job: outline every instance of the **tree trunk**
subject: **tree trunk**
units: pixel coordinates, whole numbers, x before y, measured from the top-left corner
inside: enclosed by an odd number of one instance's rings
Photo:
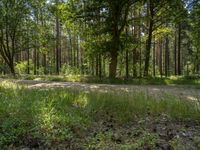
[[[37,72],[38,76],[40,72],[39,73],[40,65],[40,58],[39,55],[40,57],[39,53],[40,55],[38,48],[37,50]]]
[[[102,75],[102,58],[100,53],[99,55],[99,76],[101,79]]]
[[[133,48],[132,53],[133,56],[132,57],[133,60],[132,61],[133,65],[132,63],[133,67],[132,65],[133,69],[132,67],[133,71],[133,78],[136,78],[137,76],[137,65],[136,67],[137,61],[137,48],[135,48],[137,47]],[[132,26],[132,35],[134,39],[134,42],[136,41],[135,38],[136,39],[138,35],[138,38],[140,33],[140,29],[139,25],[137,30],[136,28],[136,25]],[[134,17],[138,17],[138,14],[137,14],[135,9],[137,8],[134,8],[134,13],[133,11],[134,14],[131,13],[131,17],[133,18]]]
[[[96,64],[95,69],[96,67],[96,73],[95,71],[96,74],[94,75],[98,76],[99,74],[99,58],[97,54],[96,59]]]
[[[125,56],[126,62],[126,79],[130,78],[129,77],[129,54],[127,49],[126,52],[126,58]]]
[[[153,21],[151,18],[149,26],[148,37],[146,45],[146,49],[145,58],[146,56],[145,60],[144,75],[144,76],[148,76],[149,66],[150,57],[151,45],[152,39],[153,25]]]
[[[34,59],[33,57],[34,63],[34,75],[38,74],[37,73],[37,52],[35,47],[34,50],[34,54],[33,55]]]
[[[130,78],[129,77],[129,53],[127,47],[126,50],[125,55],[126,65],[125,69],[126,67],[126,79]],[[127,43],[128,30],[126,27],[126,41]]]
[[[160,56],[160,75],[162,79],[163,73],[163,62],[162,55],[163,57],[162,48],[162,39],[159,43],[160,54],[159,58]]]
[[[27,54],[27,66],[28,64],[27,69],[27,74],[30,74],[30,52],[28,47]]]
[[[174,74],[176,77],[177,73],[177,39],[176,30],[175,32],[175,36],[174,49]]]
[[[58,17],[56,15],[56,73],[59,74],[60,70],[60,25]]]
[[[47,71],[46,66],[46,54],[43,54],[43,64],[44,70],[44,74],[48,73],[47,72],[46,69]]]
[[[117,63],[117,59],[118,55],[117,51],[114,51],[111,56],[111,60],[109,66],[109,77],[111,78],[115,78],[116,77]]]
[[[156,74],[156,57],[155,59],[156,55],[156,48],[155,37],[154,37],[153,50],[153,75],[155,78]]]
[[[16,76],[14,64],[14,60],[12,59],[10,60],[9,61],[8,66],[9,66],[11,73],[13,77],[17,77]]]
[[[178,75],[181,75],[181,24],[179,24],[178,29]]]
[[[165,43],[165,76],[168,77],[169,75],[169,39],[167,35]]]

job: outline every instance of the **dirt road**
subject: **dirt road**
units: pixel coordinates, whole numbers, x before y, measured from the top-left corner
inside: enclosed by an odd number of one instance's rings
[[[174,96],[178,98],[182,98],[190,100],[200,100],[200,89],[192,88],[181,86],[174,86],[154,85],[122,85],[102,84],[92,84],[80,83],[64,82],[60,82],[42,81],[22,80],[13,80],[13,82],[20,84],[22,84],[28,86],[28,88],[61,88],[74,89],[84,91],[90,91],[109,92],[129,92],[127,93],[136,92],[143,92],[153,96],[159,97],[165,95],[170,95]]]

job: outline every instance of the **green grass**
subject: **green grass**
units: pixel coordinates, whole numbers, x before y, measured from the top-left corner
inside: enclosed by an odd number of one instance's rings
[[[158,117],[164,115],[173,120],[181,120],[200,121],[200,111],[196,104],[181,100],[175,99],[174,97],[166,96],[162,99],[157,100],[152,97],[148,96],[143,93],[126,94],[120,93],[111,94],[107,93],[87,93],[62,89],[31,89],[8,82],[3,82],[0,86],[0,147],[11,149],[18,147],[19,149],[21,145],[32,145],[34,149],[34,142],[45,147],[45,148],[64,144],[67,145],[66,141],[72,141],[72,139],[78,139],[87,138],[85,145],[81,145],[85,148],[92,149],[91,143],[93,142],[97,144],[99,139],[105,142],[107,138],[111,139],[109,132],[105,134],[97,133],[98,140],[92,137],[89,133],[99,129],[93,129],[95,122],[100,123],[108,120],[111,118],[115,118],[115,124],[120,125],[140,121],[146,117]],[[140,137],[137,145],[132,145],[139,148],[142,144],[140,139],[147,138],[150,142],[156,138],[156,135],[151,135],[144,133],[145,137]],[[123,144],[122,147],[129,147],[130,145]],[[101,143],[105,146],[107,143]]]
[[[101,78],[93,76],[81,75],[71,75],[67,76],[59,75],[21,75],[17,77],[17,79],[32,80],[50,81],[65,82],[75,82],[90,83],[109,84],[121,84],[140,85],[170,85],[172,86],[177,85],[198,88],[200,88],[200,77],[198,76],[178,76],[164,77],[162,78],[158,77],[154,77],[131,79],[118,78],[114,79],[106,78]],[[0,76],[2,78],[10,78],[12,77],[6,76]]]

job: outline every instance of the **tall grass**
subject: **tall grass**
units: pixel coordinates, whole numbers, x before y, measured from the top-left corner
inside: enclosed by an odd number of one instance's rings
[[[197,106],[193,103],[172,97],[167,96],[162,99],[156,99],[143,93],[134,93],[130,94],[118,93],[113,94],[105,93],[87,93],[62,89],[31,89],[11,83],[3,82],[0,86],[0,147],[14,143],[18,145],[25,144],[23,139],[27,138],[36,139],[45,143],[49,141],[65,141],[75,136],[81,136],[83,132],[91,127],[94,121],[106,120],[106,118],[112,116],[116,118],[117,123],[121,124],[126,122],[135,121],[139,118],[150,116],[158,117],[163,114],[167,115],[173,119],[178,119],[183,120],[187,119],[196,120],[200,120],[200,112]]]

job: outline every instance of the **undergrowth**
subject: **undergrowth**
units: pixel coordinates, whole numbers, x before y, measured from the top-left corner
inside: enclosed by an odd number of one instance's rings
[[[117,93],[113,94],[105,93],[87,93],[62,89],[31,89],[8,82],[2,82],[0,86],[0,147],[19,147],[23,145],[33,146],[42,145],[46,147],[50,147],[55,143],[60,143],[70,141],[74,138],[80,138],[87,135],[95,122],[99,122],[115,118],[115,124],[125,124],[131,122],[141,121],[142,118],[149,117],[158,117],[164,115],[168,116],[171,120],[200,120],[200,111],[196,104],[169,96],[165,96],[165,98],[160,99],[156,99],[143,93],[135,93],[129,94]],[[91,143],[84,145],[89,148]],[[92,137],[88,137],[88,141],[95,140],[93,139],[89,140]],[[138,145],[132,145],[136,147]]]

